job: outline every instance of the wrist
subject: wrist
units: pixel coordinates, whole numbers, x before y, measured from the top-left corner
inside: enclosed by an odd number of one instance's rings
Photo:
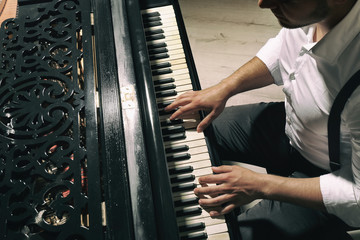
[[[232,79],[232,76],[230,76],[224,79],[218,84],[225,99],[228,99],[233,96],[237,94],[238,92],[237,90],[238,86],[234,83],[236,83],[234,79]]]
[[[259,184],[259,194],[261,195],[262,199],[273,199],[271,200],[277,199],[278,190],[284,185],[284,182],[286,179],[282,177],[269,174],[263,174],[263,175]]]

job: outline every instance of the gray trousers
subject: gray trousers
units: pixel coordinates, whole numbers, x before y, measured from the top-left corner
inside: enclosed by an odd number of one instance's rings
[[[312,177],[319,176],[328,172],[313,165],[305,159],[289,144],[289,140],[285,133],[285,117],[284,102],[277,103],[264,103],[245,105],[226,108],[223,112],[213,123],[217,143],[216,147],[221,159],[248,163],[266,168],[268,173],[284,176],[297,177]],[[341,240],[352,239],[346,232],[349,228],[342,220],[330,214],[279,201],[262,200],[257,205],[238,215],[238,225],[243,240],[272,239],[278,240],[282,239],[317,240],[323,239],[330,240]]]

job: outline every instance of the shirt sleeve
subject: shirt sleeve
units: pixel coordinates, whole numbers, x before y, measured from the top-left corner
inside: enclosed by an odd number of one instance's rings
[[[324,203],[328,212],[337,216],[350,226],[356,227],[360,227],[360,116],[360,108],[357,106],[360,101],[360,88],[359,86],[347,103],[342,114],[342,122],[350,133],[351,153],[351,161],[345,159],[341,159],[341,169],[332,173],[320,177],[320,185]]]
[[[279,58],[282,44],[284,36],[284,29],[282,29],[275,38],[273,38],[269,39],[266,43],[259,51],[256,55],[259,59],[263,61],[264,63],[268,68],[271,74],[274,79],[276,85],[283,85],[283,83],[280,71],[279,64]]]

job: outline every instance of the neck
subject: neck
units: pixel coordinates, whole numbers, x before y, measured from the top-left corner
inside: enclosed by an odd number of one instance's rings
[[[356,0],[349,0],[347,1],[346,1],[341,4],[337,4],[335,3],[330,6],[330,11],[328,17],[326,18],[322,21],[317,23],[316,25],[316,29],[314,35],[314,42],[320,41],[325,35],[343,19],[350,11],[356,2]]]

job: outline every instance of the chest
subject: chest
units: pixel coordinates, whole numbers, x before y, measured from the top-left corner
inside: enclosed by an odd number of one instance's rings
[[[280,68],[284,86],[282,87],[286,97],[286,108],[288,117],[294,122],[323,135],[327,135],[327,122],[329,113],[334,99],[334,95],[337,91],[339,87],[337,85],[337,73],[333,72],[334,69],[324,65],[312,57],[305,48],[302,48],[297,51],[292,51],[288,54],[284,54],[280,60]]]

